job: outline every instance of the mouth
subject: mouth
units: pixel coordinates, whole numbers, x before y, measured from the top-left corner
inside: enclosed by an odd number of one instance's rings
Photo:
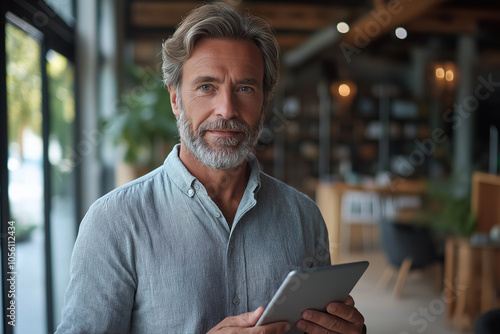
[[[216,136],[226,137],[229,136],[236,136],[241,134],[242,132],[234,130],[218,129],[213,129],[215,130],[210,130],[206,131]]]

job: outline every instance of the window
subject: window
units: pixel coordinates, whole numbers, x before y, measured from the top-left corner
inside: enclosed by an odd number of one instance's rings
[[[41,47],[38,40],[8,22],[6,28],[7,107],[8,125],[8,193],[10,213],[10,221],[14,221],[15,233],[15,248],[16,252],[15,263],[15,316],[16,332],[31,332],[23,326],[35,326],[39,328],[46,328],[44,285],[44,208],[43,138],[42,129],[43,116],[42,111]],[[30,321],[23,320],[29,317]]]
[[[77,216],[76,167],[73,160],[76,111],[75,104],[75,70],[72,62],[73,56],[73,30],[41,1],[22,2],[8,1],[3,14],[2,36],[5,46],[1,56],[5,61],[4,77],[0,89],[1,100],[5,102],[0,107],[0,174],[1,222],[2,236],[8,236],[15,227],[15,239],[2,238],[2,323],[4,333],[41,333],[54,332],[60,318],[65,289],[69,280],[69,260],[76,235]],[[41,25],[33,13],[42,14],[53,20],[52,24]],[[15,302],[13,310],[8,310],[6,306],[11,305],[11,301]]]

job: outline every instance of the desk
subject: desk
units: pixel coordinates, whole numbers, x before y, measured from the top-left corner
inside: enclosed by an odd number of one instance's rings
[[[425,182],[417,180],[406,180],[402,179],[392,181],[389,185],[385,186],[368,185],[351,185],[343,182],[335,183],[320,183],[317,188],[316,195],[316,202],[322,214],[328,229],[329,237],[331,261],[335,264],[340,262],[340,256],[341,214],[342,196],[346,191],[357,190],[375,192],[381,195],[388,196],[413,195],[423,195],[426,186]]]
[[[479,314],[500,306],[500,302],[498,294],[500,290],[500,245],[496,244],[480,245],[474,245],[465,239],[451,238],[446,241],[444,293],[443,298],[446,304],[446,322],[448,327],[455,327],[460,330],[472,330]]]

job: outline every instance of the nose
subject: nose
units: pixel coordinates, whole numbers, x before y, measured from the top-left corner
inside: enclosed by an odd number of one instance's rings
[[[225,119],[230,119],[235,118],[238,114],[238,110],[236,100],[234,95],[231,89],[225,89],[219,89],[218,97],[215,102],[216,102],[215,110],[216,112],[216,116],[221,117]]]

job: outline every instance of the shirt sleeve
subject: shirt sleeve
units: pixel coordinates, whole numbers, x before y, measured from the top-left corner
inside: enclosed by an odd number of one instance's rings
[[[326,224],[323,218],[319,209],[315,206],[315,222],[317,225],[318,230],[316,240],[315,257],[318,263],[316,264],[319,266],[324,266],[331,265],[331,261],[330,252],[328,230]]]
[[[93,205],[83,220],[80,229],[71,259],[70,280],[66,293],[62,316],[62,321],[56,332],[57,334],[70,333],[129,333],[131,315],[134,303],[135,281],[134,268],[131,260],[132,256],[132,243],[124,228],[119,214],[113,213],[104,201],[100,199],[100,202]]]

